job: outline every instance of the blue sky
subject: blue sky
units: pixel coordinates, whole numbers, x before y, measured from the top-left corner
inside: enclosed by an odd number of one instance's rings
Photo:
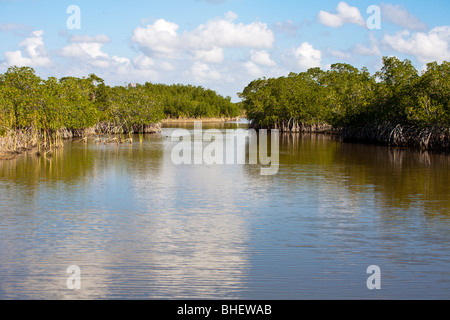
[[[450,61],[450,4],[449,0],[419,1],[388,1],[382,2],[359,0],[338,1],[320,0],[313,1],[283,0],[276,1],[258,0],[182,0],[171,1],[117,0],[75,1],[57,0],[0,0],[0,72],[5,72],[10,65],[32,66],[41,77],[85,76],[94,72],[112,86],[133,82],[174,83],[201,85],[238,101],[237,94],[253,79],[264,77],[276,77],[318,66],[324,69],[337,62],[349,63],[358,68],[367,67],[372,73],[380,69],[382,56],[394,56],[411,60],[420,71],[431,61]],[[375,11],[368,13],[367,9],[373,5],[380,10],[379,19],[369,21],[381,22],[376,28],[368,28],[367,22]],[[70,5],[77,5],[80,14],[74,16],[74,11],[66,12]]]

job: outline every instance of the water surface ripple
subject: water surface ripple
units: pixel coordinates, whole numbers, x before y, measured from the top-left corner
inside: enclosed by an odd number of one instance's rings
[[[342,143],[327,135],[282,135],[280,139],[280,169],[276,176],[260,176],[260,165],[173,165],[170,154],[175,144],[169,137],[174,128],[165,128],[160,135],[146,136],[142,144],[114,146],[69,142],[50,159],[25,156],[12,161],[0,161],[0,299],[381,299],[450,299],[450,193],[449,182],[450,156],[366,145]],[[368,290],[366,268],[377,264],[381,269],[381,290]],[[81,269],[81,290],[67,289],[67,266],[76,265]]]

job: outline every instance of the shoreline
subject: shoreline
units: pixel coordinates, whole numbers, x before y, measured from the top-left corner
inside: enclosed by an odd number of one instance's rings
[[[401,148],[407,148],[418,151],[442,152],[446,154],[450,154],[450,128],[439,126],[426,127],[422,128],[416,126],[384,124],[385,125],[373,125],[357,128],[344,128],[340,131],[340,135],[343,142],[353,142],[369,144],[375,144],[388,147]]]
[[[17,158],[22,153],[12,152],[0,152],[0,160],[13,160]]]
[[[161,120],[161,124],[182,123],[190,123],[194,122],[199,121],[206,123],[220,123],[232,121],[238,121],[242,118],[240,117],[225,117],[221,118],[169,118]]]
[[[271,126],[261,126],[257,124],[251,124],[250,127],[257,130],[262,129],[279,129],[282,134],[297,133],[311,133],[332,135],[344,142],[349,143],[375,144],[386,147],[402,148],[406,148],[418,151],[441,152],[446,154],[450,154],[450,128],[442,125],[423,127],[408,125],[386,123],[382,124],[375,124],[358,127],[348,127],[334,128],[330,125],[325,123],[307,124],[281,121]]]
[[[92,127],[79,129],[70,129],[62,128],[52,132],[45,130],[40,131],[36,134],[31,128],[14,130],[7,130],[3,136],[0,136],[0,160],[14,160],[19,156],[29,152],[38,156],[42,154],[51,154],[55,148],[63,147],[63,141],[67,140],[80,138],[84,140],[91,137],[106,135],[152,134],[161,133],[162,129],[161,122],[146,125],[135,125],[129,128],[125,126],[115,126],[111,124],[101,122]],[[121,142],[120,138],[116,141]]]
[[[332,135],[338,139],[345,143],[357,143],[378,145],[390,148],[408,149],[418,151],[425,151],[442,153],[450,155],[450,128],[439,126],[429,127],[423,128],[411,126],[386,124],[382,125],[376,125],[354,128],[339,128],[341,129],[329,128],[327,125],[319,124],[317,125],[303,125],[294,127],[296,130],[289,130],[285,127],[280,128],[282,134],[305,133]],[[21,140],[13,140],[11,133],[7,136],[0,137],[0,160],[14,160],[19,156],[31,151],[34,155],[40,155],[40,151],[32,152],[39,149],[35,140],[27,139],[23,132],[19,130],[13,134],[15,136],[21,136]],[[193,118],[171,119],[165,119],[158,123],[144,126],[144,134],[153,134],[160,133],[163,125],[167,124],[192,123],[196,121],[201,121],[205,123],[222,123],[230,121],[239,121],[239,117],[234,118],[209,118],[201,119]],[[115,134],[111,131],[105,129],[105,125],[100,123],[91,128],[70,130],[66,129],[62,129],[59,133],[64,140],[106,134],[110,133]],[[10,150],[14,142],[20,142],[16,150]],[[264,128],[250,124],[249,127],[257,130]],[[134,130],[133,134],[137,133],[137,126]],[[43,154],[47,151],[44,145]],[[122,134],[127,134],[127,132],[122,132]]]

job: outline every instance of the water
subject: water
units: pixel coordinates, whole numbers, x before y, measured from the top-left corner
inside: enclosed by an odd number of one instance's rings
[[[345,144],[325,135],[283,135],[280,139],[280,167],[277,176],[260,176],[260,165],[173,165],[171,152],[176,143],[169,139],[175,125],[158,135],[149,135],[132,145],[100,145],[69,142],[50,159],[31,156],[0,162],[0,299],[450,299],[450,193],[449,182],[450,156],[356,144]],[[371,264],[381,268],[381,290],[368,290],[366,283],[369,275],[365,272]],[[67,289],[68,269],[72,264],[81,268],[81,290]],[[245,128],[245,124],[204,124],[204,128]],[[192,130],[193,126],[184,124],[177,126]]]

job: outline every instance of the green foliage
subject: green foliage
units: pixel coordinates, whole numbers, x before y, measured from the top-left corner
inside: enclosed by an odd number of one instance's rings
[[[419,123],[423,125],[437,124],[439,123],[450,124],[450,109],[449,105],[450,97],[450,63],[444,61],[440,66],[435,62],[427,64],[427,69],[418,80],[414,83],[415,99],[416,99],[415,103],[406,107],[406,111],[408,120]]]
[[[234,117],[239,116],[241,111],[238,104],[233,104],[230,97],[224,98],[213,91],[200,87],[177,85],[168,85],[147,83],[143,85],[110,87],[104,84],[104,80],[92,73],[86,78],[64,77],[59,80],[53,77],[44,80],[38,77],[32,68],[24,67],[10,67],[5,74],[0,74],[0,126],[1,130],[12,129],[33,128],[39,131],[43,130],[54,132],[61,128],[74,129],[80,129],[94,126],[98,122],[108,122],[118,125],[124,125],[129,128],[158,122],[167,117],[196,117],[200,118],[217,117]]]
[[[153,96],[158,96],[158,101],[160,101],[165,117],[174,118],[202,118],[225,117],[236,117],[240,115],[240,109],[238,105],[232,103],[230,97],[223,97],[211,90],[196,86],[175,84],[170,86],[161,84],[152,84],[147,82],[144,86],[145,90]]]
[[[139,86],[126,88],[124,87],[115,87],[110,89],[108,95],[108,102],[107,107],[105,110],[106,116],[106,120],[117,125],[124,125],[130,129],[133,125],[141,125],[159,122],[163,117],[162,109],[159,102],[153,98],[147,90],[143,86],[137,85]]]
[[[1,85],[2,101],[2,114],[5,118],[1,121],[7,128],[17,128],[22,127],[32,122],[34,113],[38,107],[39,101],[39,86],[42,80],[36,75],[33,69],[26,67],[20,68],[14,67],[10,67],[2,77]]]
[[[372,76],[365,67],[359,70],[350,65],[338,63],[331,66],[330,70],[324,71],[319,68],[314,68],[300,74],[292,73],[288,76],[275,79],[260,79],[252,81],[239,95],[243,100],[242,105],[249,119],[260,126],[267,127],[292,121],[306,124],[317,123],[327,123],[337,127],[353,127],[383,123],[408,124],[426,126],[450,124],[450,63],[444,62],[440,65],[435,62],[428,64],[427,70],[420,76],[409,60],[401,61],[394,57],[384,57],[381,71]]]

